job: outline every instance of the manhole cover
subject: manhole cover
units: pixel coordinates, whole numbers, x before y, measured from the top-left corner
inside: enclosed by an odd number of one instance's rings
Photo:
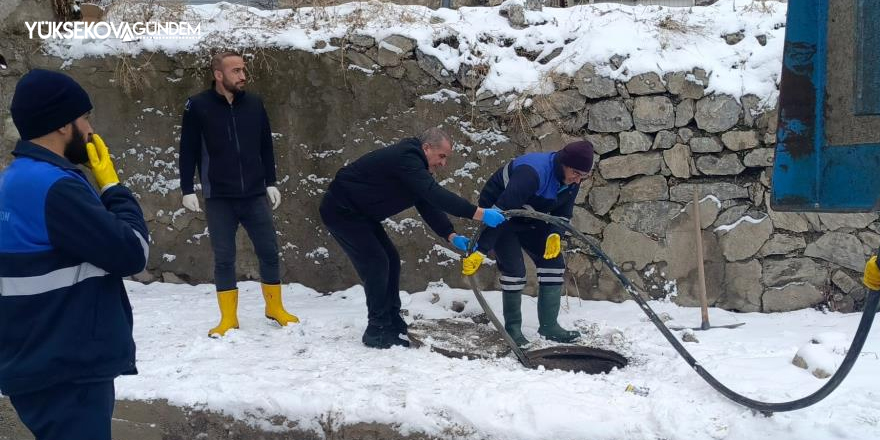
[[[433,351],[449,357],[491,359],[506,356],[512,352],[494,328],[488,324],[479,324],[467,319],[439,319],[437,320],[418,320],[409,326],[408,338],[416,346],[428,345]],[[613,351],[580,345],[554,345],[525,352],[533,368],[540,366],[545,368],[592,374],[606,373],[615,368],[624,368],[628,363],[627,358]]]

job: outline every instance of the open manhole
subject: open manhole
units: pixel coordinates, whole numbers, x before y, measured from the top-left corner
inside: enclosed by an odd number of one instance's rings
[[[511,351],[497,331],[489,324],[476,323],[468,319],[419,319],[409,326],[408,338],[416,346],[429,346],[431,350],[449,357],[491,359],[507,356]],[[524,352],[531,368],[542,366],[546,369],[551,369],[596,374],[609,372],[614,368],[623,368],[629,363],[625,357],[613,351],[580,345],[555,345]]]

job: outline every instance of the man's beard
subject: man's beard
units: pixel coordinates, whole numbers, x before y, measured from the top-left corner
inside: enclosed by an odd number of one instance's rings
[[[225,89],[230,92],[234,93],[241,92],[245,84],[243,82],[241,83],[236,83],[228,81],[224,78],[222,81],[222,83]]]
[[[84,139],[83,133],[79,130],[75,124],[73,126],[73,138],[66,144],[64,152],[64,157],[74,164],[84,164],[89,161],[86,147],[86,142]]]

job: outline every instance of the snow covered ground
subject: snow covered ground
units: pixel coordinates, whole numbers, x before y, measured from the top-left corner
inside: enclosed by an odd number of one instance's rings
[[[721,0],[711,6],[687,8],[652,6],[628,6],[610,3],[527,11],[524,16],[530,26],[517,30],[498,12],[521,0],[511,0],[500,6],[434,10],[419,6],[402,6],[378,2],[350,3],[336,7],[267,11],[226,3],[170,8],[148,13],[110,9],[105,20],[112,23],[141,20],[148,15],[154,20],[181,21],[200,26],[200,37],[191,39],[141,39],[134,42],[116,38],[107,39],[47,40],[47,52],[74,63],[77,58],[153,51],[169,53],[199,52],[218,47],[238,47],[247,52],[263,47],[289,48],[321,53],[336,50],[330,38],[349,38],[356,35],[375,37],[376,42],[395,34],[413,38],[418,49],[436,58],[451,75],[464,65],[483,66],[489,70],[479,90],[501,96],[508,93],[544,94],[554,91],[553,74],[573,75],[585,63],[596,64],[598,73],[622,81],[645,72],[687,72],[699,67],[710,75],[706,93],[728,94],[737,98],[749,94],[757,95],[767,107],[775,106],[782,58],[786,4],[775,0]],[[742,40],[729,45],[723,35],[741,33]],[[618,68],[608,62],[615,55],[625,58]],[[560,49],[559,55],[542,64],[541,60]],[[533,58],[526,57],[525,52],[539,54]]]
[[[570,301],[560,318],[562,325],[579,327],[596,346],[612,348],[631,358],[630,366],[604,376],[524,369],[512,357],[490,361],[450,359],[424,349],[371,350],[359,343],[367,319],[363,291],[359,286],[326,295],[295,283],[284,287],[285,306],[303,320],[301,324],[286,328],[271,327],[263,317],[263,304],[257,282],[240,283],[240,329],[217,341],[205,335],[219,317],[212,286],[126,283],[135,311],[135,329],[140,375],[117,380],[117,397],[131,399],[167,399],[172,403],[222,412],[267,429],[275,429],[268,420],[275,414],[297,422],[301,428],[320,430],[320,423],[350,424],[363,421],[398,424],[403,432],[420,432],[452,438],[621,440],[626,439],[851,439],[880,439],[880,336],[875,328],[851,374],[831,396],[809,409],[763,417],[729,401],[705,384],[679,357],[632,301],[622,303]],[[801,352],[824,366],[838,364],[857,326],[859,316],[810,310],[772,314],[737,314],[711,309],[712,323],[747,322],[739,329],[693,332],[700,342],[685,344],[710,372],[733,389],[759,400],[782,401],[805,396],[826,382],[790,363],[796,352],[815,339],[824,344]],[[401,296],[409,315],[431,319],[461,316],[451,310],[452,301],[467,301],[464,316],[480,310],[471,292],[434,284],[425,291]],[[699,310],[662,302],[651,302],[657,312],[671,315],[670,324],[698,326]],[[536,300],[523,300],[526,336],[536,338]],[[650,389],[647,397],[624,391],[628,384]],[[499,292],[486,292],[490,303],[500,312]]]

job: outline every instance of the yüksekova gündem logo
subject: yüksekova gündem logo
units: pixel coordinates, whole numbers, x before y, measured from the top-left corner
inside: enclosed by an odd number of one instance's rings
[[[185,22],[120,22],[116,23],[103,21],[97,22],[58,22],[42,21],[25,23],[31,39],[39,38],[45,40],[64,40],[87,39],[95,40],[118,39],[126,42],[144,39],[198,39],[201,35],[200,23],[195,25]]]

